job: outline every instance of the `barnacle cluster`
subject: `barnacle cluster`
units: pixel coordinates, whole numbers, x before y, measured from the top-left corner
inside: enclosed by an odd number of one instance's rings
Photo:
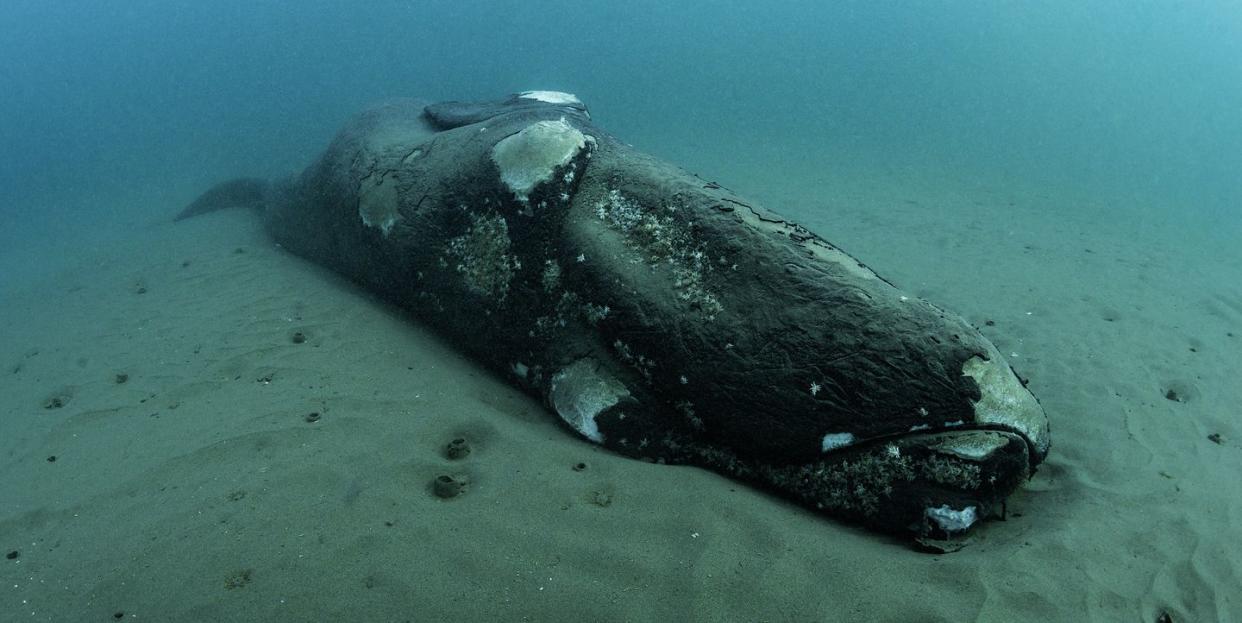
[[[503,301],[515,272],[521,267],[521,261],[510,253],[511,242],[507,223],[502,215],[493,212],[474,215],[472,224],[465,234],[451,239],[447,244],[446,255],[456,261],[452,265],[468,287],[478,293]]]
[[[666,266],[670,271],[679,300],[702,312],[708,319],[712,319],[724,309],[707,285],[705,275],[712,270],[712,265],[704,244],[697,240],[693,232],[693,224],[684,222],[676,217],[678,207],[671,203],[658,207],[648,207],[614,189],[595,205],[596,216],[623,234],[630,246],[641,252],[644,259],[652,267]]]

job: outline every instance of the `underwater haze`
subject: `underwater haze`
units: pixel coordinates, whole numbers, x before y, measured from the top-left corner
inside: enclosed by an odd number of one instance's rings
[[[1128,0],[972,1],[377,0],[369,2],[238,0],[3,0],[0,12],[0,552],[0,620],[675,620],[1242,621],[1242,286],[1242,3]],[[1003,353],[1049,414],[1053,444],[1048,460],[1010,503],[1008,521],[991,523],[963,550],[933,557],[700,470],[629,461],[572,437],[537,403],[470,361],[416,321],[274,245],[253,213],[236,209],[174,224],[172,218],[210,186],[240,176],[282,179],[310,166],[350,117],[381,99],[490,100],[531,89],[575,93],[606,132],[806,225],[900,287],[964,317]],[[443,437],[474,441],[475,490],[444,505],[425,492]]]
[[[293,173],[306,165],[348,115],[381,98],[477,99],[532,88],[572,91],[591,106],[596,119],[637,146],[756,192],[883,169],[902,175],[954,177],[956,183],[1035,186],[1099,198],[1122,219],[1128,211],[1190,213],[1236,227],[1242,179],[1242,10],[1232,3],[1090,2],[1018,3],[964,2],[472,2],[446,1],[346,3],[342,2],[45,2],[13,0],[0,5],[0,142],[0,201],[5,219],[4,248],[29,248],[89,227],[108,230],[127,220],[125,205],[164,203],[170,210],[213,181],[240,173],[269,176]]]

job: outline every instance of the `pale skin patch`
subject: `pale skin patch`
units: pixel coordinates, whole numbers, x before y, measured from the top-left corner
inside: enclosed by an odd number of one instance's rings
[[[573,94],[557,91],[533,90],[522,92],[519,97],[526,99],[530,99],[553,104],[582,104],[581,100]]]
[[[973,378],[979,386],[981,398],[973,404],[976,422],[1003,425],[1023,433],[1034,446],[1037,452],[1047,453],[1049,435],[1047,419],[1035,398],[1020,382],[998,352],[990,348],[989,360],[976,355],[963,364],[962,374]]]
[[[359,195],[359,215],[365,226],[379,228],[386,237],[400,217],[398,210],[398,202],[397,183],[395,174],[390,172],[383,175],[373,173],[369,175],[360,182]]]
[[[502,139],[493,148],[491,158],[501,173],[501,179],[519,201],[526,202],[531,192],[539,185],[550,180],[558,167],[566,166],[581,150],[594,143],[594,138],[583,134],[567,122],[564,117],[556,121],[539,121],[531,124],[515,134]]]

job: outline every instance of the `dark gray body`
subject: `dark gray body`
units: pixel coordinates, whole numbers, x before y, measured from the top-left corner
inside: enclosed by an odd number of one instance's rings
[[[535,394],[579,434],[618,452],[648,460],[699,465],[770,488],[817,509],[885,530],[948,535],[970,529],[1026,479],[1048,451],[1048,419],[993,346],[964,320],[903,292],[816,235],[720,187],[630,148],[591,123],[583,105],[563,94],[538,92],[491,102],[427,104],[413,100],[392,101],[361,114],[345,127],[320,159],[295,180],[270,186],[244,179],[219,186],[186,210],[183,217],[234,204],[261,205],[268,230],[283,247],[338,271],[417,315],[476,359]]]

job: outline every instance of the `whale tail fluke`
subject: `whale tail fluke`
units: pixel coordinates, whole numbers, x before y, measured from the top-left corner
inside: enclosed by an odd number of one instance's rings
[[[270,187],[269,181],[256,178],[237,178],[216,185],[206,191],[180,212],[173,220],[176,221],[224,209],[241,207],[261,210],[265,207]]]

